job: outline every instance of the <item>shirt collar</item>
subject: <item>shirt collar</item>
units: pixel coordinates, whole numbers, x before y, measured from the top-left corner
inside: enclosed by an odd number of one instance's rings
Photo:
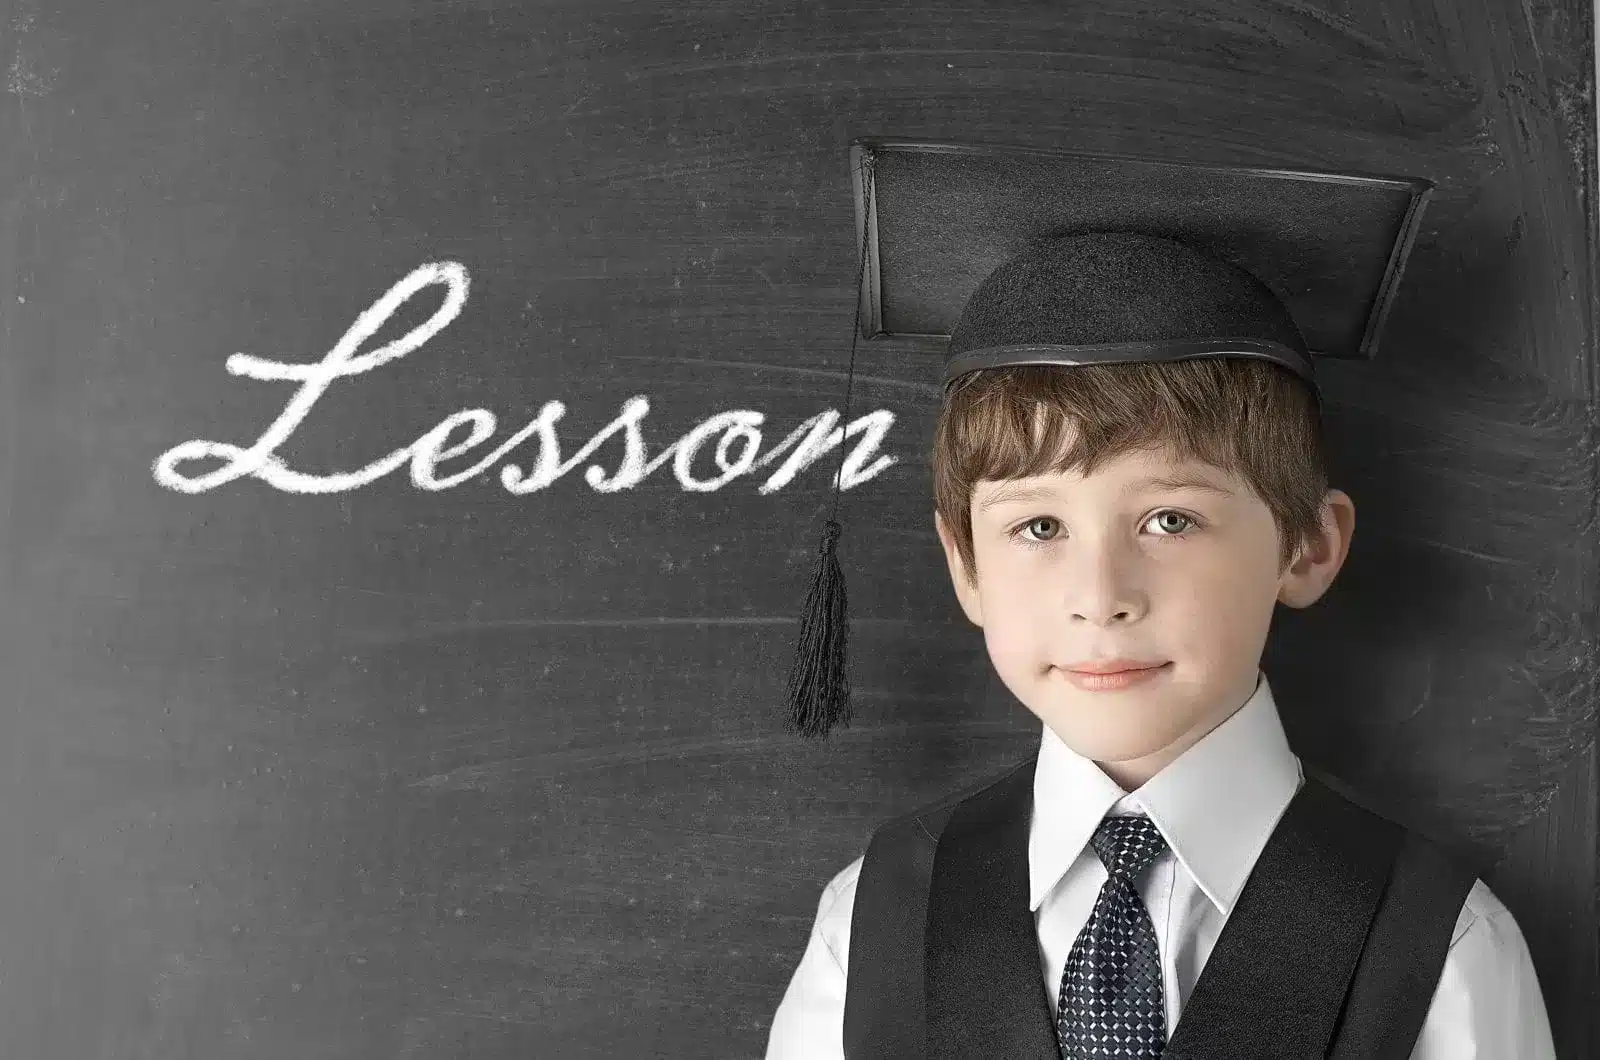
[[[1147,813],[1181,863],[1220,912],[1227,916],[1264,845],[1304,778],[1300,759],[1290,750],[1266,676],[1258,670],[1257,689],[1238,710],[1132,793],[1125,791],[1093,762],[1069,748],[1047,724],[1043,728],[1033,784],[1034,801],[1029,834],[1030,908],[1034,911],[1080,855],[1104,816],[1122,813]]]

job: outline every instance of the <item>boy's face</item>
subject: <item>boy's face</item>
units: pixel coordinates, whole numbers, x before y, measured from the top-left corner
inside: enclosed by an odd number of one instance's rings
[[[1353,528],[1354,506],[1342,491],[1329,490],[1323,505],[1323,535],[1281,573],[1278,531],[1269,509],[1244,481],[1204,463],[1177,461],[1163,452],[1126,454],[1086,477],[1075,472],[977,485],[970,507],[977,572],[976,587],[969,584],[953,538],[936,514],[936,523],[963,611],[983,630],[990,657],[1007,688],[1076,751],[1094,761],[1126,790],[1132,791],[1244,704],[1255,689],[1259,664],[1276,602],[1303,608],[1318,599],[1341,566]],[[1165,664],[1157,673],[1126,688],[1099,691],[1078,687],[1065,671],[1074,663],[1115,658]],[[1194,478],[1225,493],[1149,481]],[[1014,494],[1029,487],[1046,491],[1024,499]]]

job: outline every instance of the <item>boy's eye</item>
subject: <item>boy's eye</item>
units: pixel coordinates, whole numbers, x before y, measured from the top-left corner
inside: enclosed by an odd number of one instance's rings
[[[1158,521],[1161,528],[1155,536],[1181,538],[1200,524],[1198,520],[1182,512],[1168,509],[1155,513],[1147,520],[1145,526]],[[1059,528],[1059,521],[1052,517],[1037,517],[1027,521],[1010,532],[1009,536],[1019,540],[1028,547],[1041,547],[1055,539],[1055,533],[1047,533],[1036,536],[1028,532],[1042,524]],[[1181,524],[1174,528],[1174,522]]]
[[[1197,525],[1197,521],[1184,513],[1170,510],[1165,510],[1154,515],[1152,519],[1158,520],[1165,516],[1172,516],[1183,525],[1178,529],[1172,529],[1171,524],[1162,524],[1164,530],[1170,530],[1173,537],[1189,531],[1192,527]]]
[[[1041,517],[1032,519],[1018,528],[1018,532],[1029,531],[1041,524],[1049,525],[1054,523],[1058,526],[1057,521],[1050,517]],[[1024,536],[1024,543],[1034,543],[1039,539],[1034,537]],[[1043,536],[1045,540],[1049,540],[1053,538],[1054,534],[1047,534]]]

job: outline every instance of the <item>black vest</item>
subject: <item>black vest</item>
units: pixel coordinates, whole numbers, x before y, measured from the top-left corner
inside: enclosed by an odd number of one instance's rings
[[[1457,917],[1476,876],[1430,840],[1351,801],[1310,771],[1268,839],[1197,981],[1163,1055],[1164,1060],[1408,1060],[1435,992]],[[868,845],[854,898],[844,1023],[847,1060],[1062,1060],[1054,1033],[1053,1001],[1041,982],[1035,920],[1029,908],[1027,844],[1036,754],[995,780],[987,780],[879,827]]]

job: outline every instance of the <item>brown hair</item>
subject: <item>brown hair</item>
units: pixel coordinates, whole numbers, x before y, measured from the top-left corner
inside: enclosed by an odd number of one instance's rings
[[[954,538],[970,580],[977,576],[969,508],[976,483],[1079,470],[1087,476],[1105,461],[1134,451],[1167,449],[1175,458],[1200,461],[1243,479],[1270,509],[1280,533],[1280,572],[1291,563],[1305,540],[1317,532],[1328,478],[1320,418],[1310,389],[1285,368],[1257,358],[1212,358],[1156,363],[1089,365],[1065,370],[1052,366],[1022,366],[982,370],[960,377],[945,396],[934,438],[932,465],[935,506]],[[1069,448],[1066,444],[1072,426],[1078,429]]]

